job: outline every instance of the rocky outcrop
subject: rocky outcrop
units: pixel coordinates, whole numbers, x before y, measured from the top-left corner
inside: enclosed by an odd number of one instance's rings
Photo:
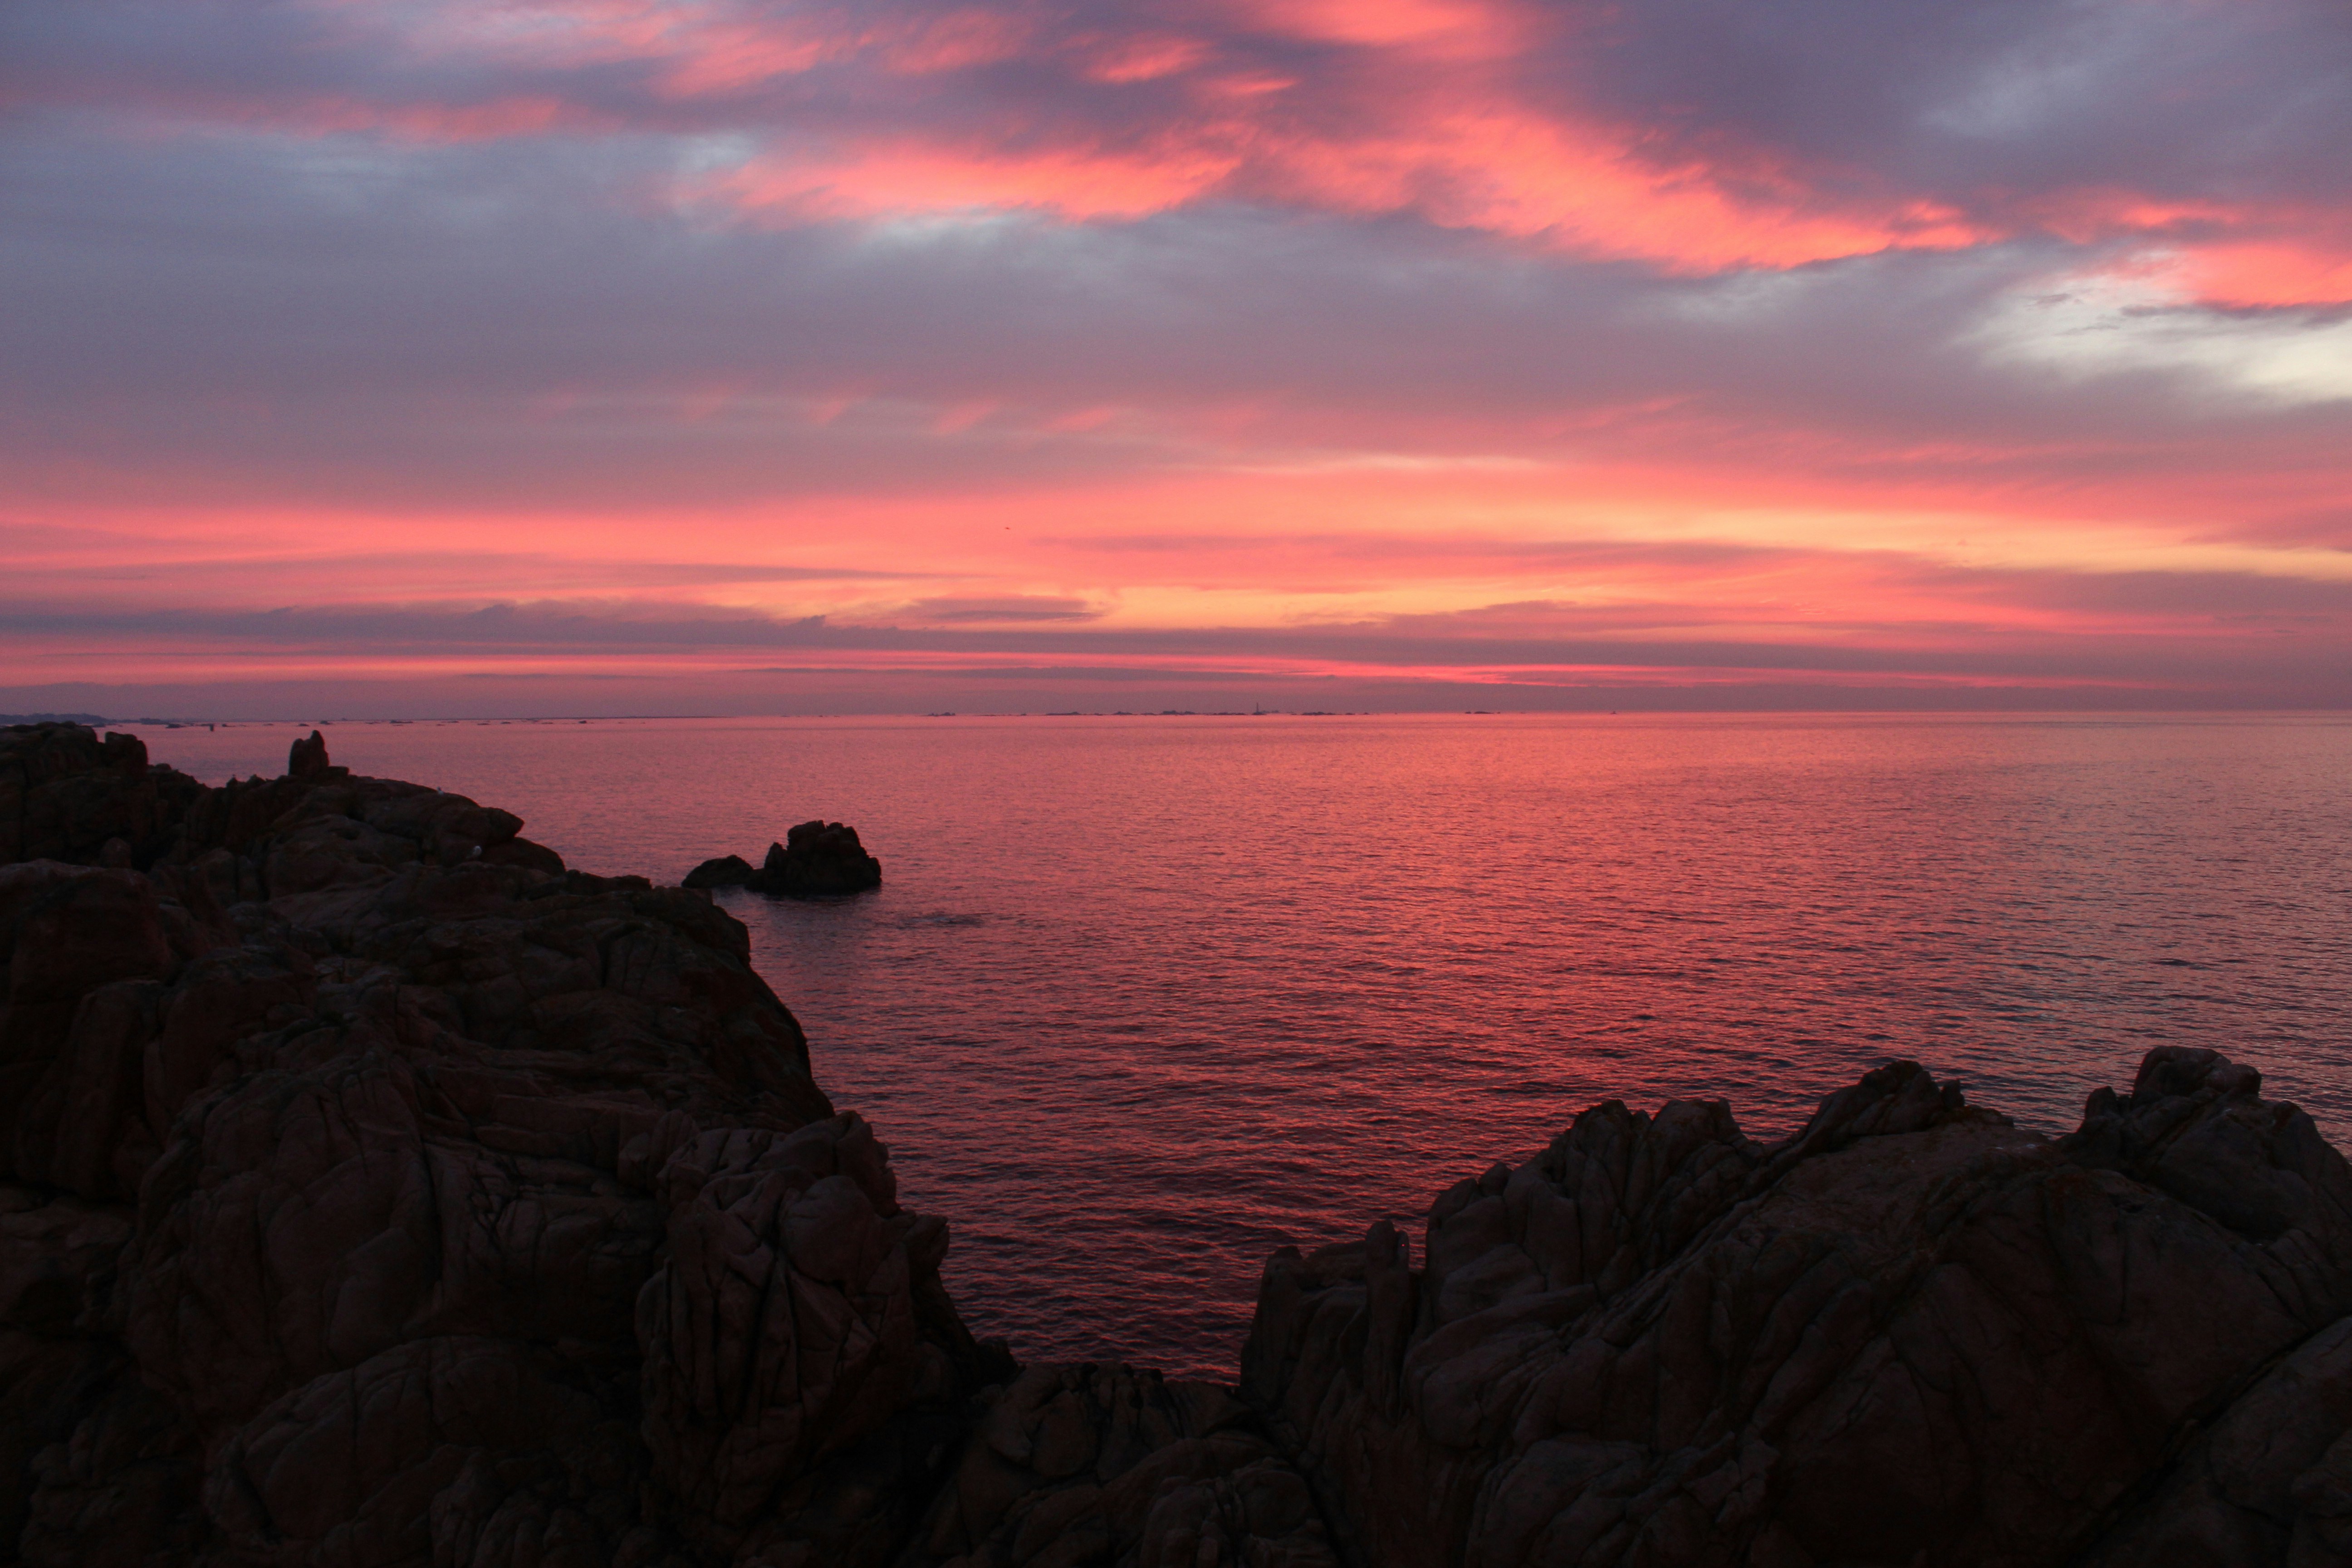
[[[880,887],[881,863],[865,851],[855,828],[843,824],[812,821],[790,828],[785,843],[771,845],[762,865],[756,869],[740,857],[732,855],[702,862],[684,879],[684,886],[696,889],[742,886],[760,892],[792,897],[840,896]]]
[[[321,778],[330,773],[331,765],[323,736],[315,728],[307,738],[298,738],[290,746],[287,776],[295,779],[310,779]]]
[[[971,1400],[1001,1363],[965,1333],[938,1279],[945,1227],[897,1204],[880,1144],[812,1081],[801,1029],[749,965],[745,930],[696,892],[567,871],[508,814],[420,786],[351,777],[314,741],[297,744],[299,773],[205,791],[118,742],[53,728],[5,737],[20,843],[83,855],[132,833],[144,870],[41,858],[0,868],[0,1560],[28,1563],[693,1563],[767,1559],[877,1562],[916,1521],[971,1422]],[[883,1467],[898,1478],[857,1521],[835,1519],[831,1479]]]
[[[757,873],[757,868],[739,856],[730,855],[709,859],[699,864],[683,879],[682,885],[689,889],[701,889],[746,885]]]
[[[1271,1261],[1244,1359],[1244,1393],[1264,1406],[1374,1563],[1394,1565],[1676,1564],[2289,1564],[2342,1563],[2352,1515],[2352,1174],[2300,1110],[2260,1099],[2258,1075],[2210,1051],[2154,1051],[2128,1095],[2095,1094],[2078,1133],[2054,1142],[2021,1131],[1904,1062],[1832,1097],[1797,1137],[1768,1148],[1743,1139],[1721,1102],[1675,1102],[1652,1118],[1612,1102],[1587,1112],[1542,1154],[1451,1188],[1432,1208],[1420,1268],[1385,1221],[1360,1242]]]
[[[881,883],[881,863],[864,850],[856,829],[844,824],[812,821],[790,828],[784,844],[772,844],[761,869],[745,883],[755,891],[795,897],[836,896],[878,888]]]
[[[36,858],[76,864],[149,865],[169,847],[176,824],[203,786],[170,769],[151,767],[144,743],[131,734],[109,733],[102,739],[80,724],[46,723],[0,729],[0,865]]]

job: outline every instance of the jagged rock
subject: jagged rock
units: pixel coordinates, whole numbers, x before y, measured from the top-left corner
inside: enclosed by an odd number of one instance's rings
[[[1328,1531],[1307,1483],[1266,1435],[1258,1417],[1227,1391],[1207,1384],[1165,1381],[1156,1372],[1089,1364],[1034,1366],[983,1399],[984,1414],[902,1563],[1017,1568],[1029,1564],[1097,1563],[1123,1568],[1190,1568],[1195,1563],[1282,1564],[1286,1568],[1338,1568]]]
[[[2343,1479],[2352,1446],[2352,1173],[2300,1110],[2260,1100],[2258,1076],[2213,1052],[2151,1052],[2129,1097],[2094,1095],[2082,1131],[2056,1142],[2020,1131],[1905,1062],[1831,1098],[1798,1136],[1768,1149],[1743,1139],[1721,1102],[1675,1102],[1653,1119],[1612,1102],[1588,1112],[1537,1158],[1457,1185],[1433,1206],[1421,1269],[1385,1223],[1359,1244],[1279,1255],[1268,1265],[1244,1361],[1244,1386],[1360,1531],[1369,1560],[1389,1565],[1834,1564],[2294,1563],[2339,1561],[2352,1501]]]
[[[746,885],[755,891],[797,897],[841,895],[878,888],[881,882],[880,862],[864,850],[855,828],[843,824],[811,821],[791,828],[783,844],[772,844],[761,868],[748,879]]]
[[[167,768],[151,768],[143,742],[131,734],[110,733],[102,739],[79,723],[44,723],[0,729],[0,864],[37,859],[95,865],[109,857],[109,844],[121,841],[113,862],[147,866],[164,851],[180,817],[204,786]]]
[[[957,1379],[950,1355],[918,1337],[914,1292],[933,1283],[948,1241],[943,1225],[900,1210],[880,1147],[863,1122],[853,1115],[814,1123],[788,1135],[742,1129],[700,1133],[672,1125],[660,1131],[677,1146],[662,1164],[658,1196],[667,1216],[667,1257],[636,1302],[645,1435],[656,1475],[677,1500],[680,1532],[715,1550],[727,1550],[774,1510],[776,1498],[823,1458],[860,1442],[910,1401],[937,1402],[951,1394]]]
[[[683,880],[682,886],[696,889],[745,885],[757,874],[755,868],[740,856],[730,856],[707,859],[697,866]]]
[[[513,1340],[459,1335],[411,1340],[288,1392],[236,1434],[208,1469],[205,1502],[223,1559],[239,1562],[421,1563],[610,1562],[637,1526],[629,1426],[609,1388],[576,1359]]]
[[[296,747],[303,773],[209,790],[134,759],[160,814],[134,869],[42,859],[0,866],[0,1563],[721,1563],[741,1541],[817,1543],[827,1561],[882,1563],[911,1529],[971,1422],[973,1394],[1010,1366],[966,1333],[937,1278],[946,1228],[896,1205],[882,1145],[813,1082],[799,1026],[750,966],[746,930],[698,893],[575,873],[518,837],[519,819],[442,791],[349,775],[313,740]],[[48,731],[0,737],[0,767],[70,800],[133,778],[123,752]],[[783,1313],[741,1310],[742,1271],[764,1257]]]
[[[703,860],[686,877],[682,886],[696,889],[740,886],[764,893],[799,897],[844,895],[879,887],[881,879],[880,862],[864,850],[855,828],[843,824],[813,821],[792,827],[784,843],[772,844],[761,866],[756,868],[738,855]]]
[[[331,771],[327,747],[320,732],[315,728],[307,738],[298,738],[290,746],[287,776],[295,779],[322,778]]]

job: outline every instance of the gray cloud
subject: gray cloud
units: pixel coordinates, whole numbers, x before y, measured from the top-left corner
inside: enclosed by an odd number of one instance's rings
[[[1593,11],[1600,34],[1577,34],[1578,50],[1548,62],[1559,79],[1658,130],[1663,146],[1697,153],[1741,144],[1852,169],[1982,210],[2010,210],[2034,195],[2096,186],[2234,200],[2255,195],[2337,203],[2342,190],[2341,148],[2352,142],[2352,18],[2329,0],[2253,0],[2221,5],[2184,0],[1970,0],[1925,6],[1845,0],[1644,0]]]
[[[2334,203],[2341,190],[2340,148],[2352,141],[2352,25],[2335,0],[1955,0],[1927,6],[1846,0],[1553,0],[1519,8],[1536,25],[1516,68],[1517,89],[1581,110],[1598,102],[1645,131],[1644,145],[1663,159],[1760,153],[1824,185],[1869,181],[1996,207],[2042,192],[2111,184],[2236,198],[2254,192]],[[1089,74],[1092,43],[1140,34],[1180,34],[1202,45],[1198,71],[1281,73],[1303,122],[1356,113],[1361,96],[1412,85],[1355,48],[1285,36],[1253,22],[1247,8],[1099,0],[1003,12],[1028,33],[1017,54],[914,75],[881,69],[872,43],[807,69],[681,95],[663,89],[664,59],[612,56],[584,60],[415,47],[400,27],[409,8],[229,4],[220,0],[82,0],[15,5],[0,16],[0,80],[16,102],[199,119],[316,112],[322,101],[475,110],[519,99],[562,107],[574,129],[662,137],[769,129],[801,134],[1017,123],[1034,134],[1076,130],[1113,147],[1198,110],[1188,72],[1110,86]],[[908,42],[959,19],[913,0],[868,0],[853,13],[740,5],[745,21],[833,24],[841,35]]]
[[[907,614],[917,621],[944,625],[1044,624],[1073,623],[1100,619],[1102,608],[1076,597],[1016,595],[992,596],[940,596],[917,600],[907,607]]]

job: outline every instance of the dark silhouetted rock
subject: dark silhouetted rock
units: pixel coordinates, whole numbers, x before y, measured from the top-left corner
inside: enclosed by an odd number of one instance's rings
[[[1339,1568],[1328,1527],[1305,1480],[1269,1436],[1261,1419],[1228,1390],[1116,1365],[1040,1366],[983,1396],[982,1419],[900,1563],[999,1568],[1032,1563],[1192,1564],[1278,1564],[1285,1568]]]
[[[1420,1269],[1385,1222],[1361,1242],[1270,1262],[1244,1359],[1244,1384],[1382,1564],[2004,1563],[2295,1563],[2344,1561],[2352,1414],[2352,1173],[2300,1110],[2260,1100],[2257,1075],[2210,1052],[2156,1051],[2129,1096],[2095,1095],[2082,1131],[2057,1142],[2021,1132],[1904,1062],[1831,1098],[1800,1134],[1769,1149],[1742,1139],[1721,1102],[1676,1102],[1652,1118],[1612,1102],[1588,1112],[1539,1156],[1458,1184],[1433,1206]]]
[[[145,867],[167,850],[180,818],[204,786],[170,768],[151,768],[143,742],[131,734],[110,733],[103,738],[79,724],[49,723],[0,729],[0,865],[19,860],[46,859],[85,865],[100,863],[117,840],[114,859]]]
[[[683,887],[698,889],[745,885],[755,876],[755,868],[739,856],[730,855],[726,857],[708,859],[697,866],[683,880]]]
[[[327,746],[320,732],[314,729],[307,738],[297,738],[290,746],[288,776],[297,779],[312,779],[327,774],[331,766]]]
[[[914,1526],[974,1420],[976,1390],[1010,1368],[966,1333],[937,1278],[947,1230],[898,1205],[881,1144],[817,1089],[798,1025],[751,967],[745,929],[698,893],[575,873],[518,836],[519,819],[458,796],[327,767],[313,750],[310,773],[207,790],[172,775],[147,871],[37,858],[0,867],[0,1563],[729,1563],[755,1537],[772,1560],[882,1563]],[[8,734],[0,763],[54,795],[150,774],[86,735]],[[748,1279],[772,1294],[747,1313]]]
[[[811,821],[791,828],[783,844],[772,844],[761,868],[749,878],[745,885],[759,892],[800,897],[844,895],[880,887],[882,871],[878,860],[865,851],[854,828],[843,824]]]

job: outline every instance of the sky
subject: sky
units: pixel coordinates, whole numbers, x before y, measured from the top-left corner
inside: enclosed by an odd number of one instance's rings
[[[2352,707],[2352,14],[2342,0],[1197,0],[797,4],[705,0],[0,0],[0,708],[220,718],[1296,707],[1401,709],[2226,709]]]

